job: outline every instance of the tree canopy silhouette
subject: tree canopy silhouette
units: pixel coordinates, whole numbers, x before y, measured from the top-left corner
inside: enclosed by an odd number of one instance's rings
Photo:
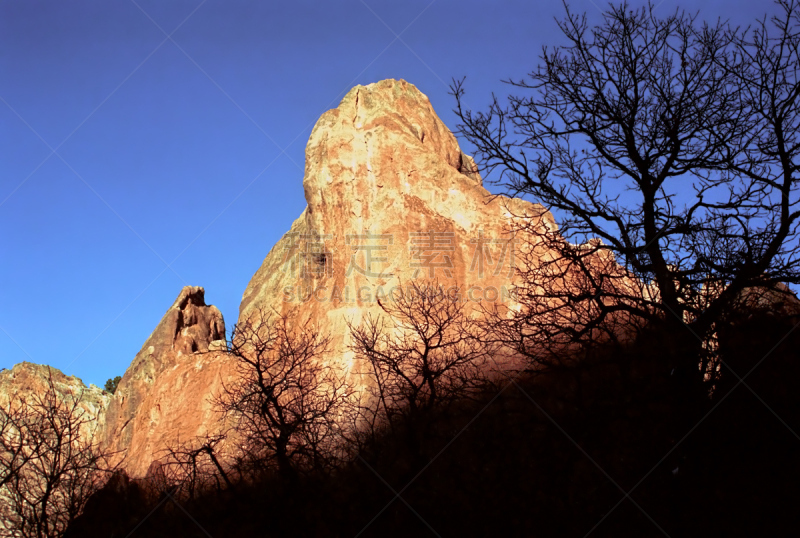
[[[121,381],[121,376],[115,376],[114,378],[110,378],[105,382],[104,389],[105,390],[113,395],[115,393],[120,381]]]
[[[26,396],[12,395],[0,403],[0,517],[0,536],[40,538],[61,536],[81,512],[89,498],[103,485],[115,469],[108,461],[110,453],[100,447],[96,439],[97,425],[82,404],[82,392],[60,392],[57,388],[50,370],[44,391],[32,393]]]
[[[659,17],[653,4],[634,10],[624,3],[606,9],[598,26],[590,26],[586,16],[568,10],[559,27],[568,44],[542,50],[539,66],[523,79],[506,81],[516,91],[504,102],[495,96],[487,111],[471,111],[464,106],[464,80],[453,82],[460,133],[473,145],[484,172],[495,173],[496,181],[515,196],[529,196],[554,211],[560,230],[528,226],[556,256],[529,271],[519,297],[540,317],[522,332],[539,335],[538,343],[560,334],[566,339],[593,338],[597,327],[625,311],[626,322],[666,323],[676,328],[686,322],[698,338],[680,328],[696,351],[749,289],[800,282],[798,247],[800,138],[800,89],[797,67],[800,62],[800,4],[794,0],[779,0],[779,15],[742,30],[721,22],[709,25],[682,11]],[[610,252],[625,269],[621,274],[598,273],[596,260],[607,260]],[[697,379],[697,355],[682,353],[686,358],[682,370]],[[578,283],[571,288],[563,286],[567,276]],[[564,323],[565,319],[582,319],[582,324]]]
[[[224,386],[223,392],[215,398],[216,406],[232,423],[243,452],[239,465],[275,466],[284,477],[293,478],[298,471],[325,468],[330,462],[337,437],[335,418],[353,390],[325,359],[330,349],[330,336],[319,334],[309,321],[301,323],[291,316],[257,311],[250,320],[237,324],[226,351],[234,361],[237,376],[235,382]]]

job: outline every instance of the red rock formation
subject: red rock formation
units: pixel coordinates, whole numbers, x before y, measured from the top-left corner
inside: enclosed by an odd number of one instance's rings
[[[334,337],[334,360],[351,373],[346,321],[358,322],[369,312],[379,312],[376,297],[414,279],[435,279],[445,286],[460,286],[469,299],[507,302],[514,275],[511,238],[508,230],[512,213],[541,219],[552,226],[552,218],[540,205],[490,195],[482,186],[474,161],[461,152],[454,136],[435,114],[427,98],[411,84],[392,80],[351,89],[338,108],[324,113],[312,133],[306,151],[306,169],[303,181],[308,207],[270,253],[246,289],[240,310],[240,320],[245,320],[257,308],[287,312],[294,309]],[[204,304],[202,288],[185,288],[132,363],[109,405],[106,416],[105,439],[110,448],[126,452],[125,468],[131,476],[143,476],[167,444],[211,432],[219,425],[208,398],[217,393],[232,373],[223,354],[202,353],[225,335],[220,312]],[[302,300],[311,290],[312,300]]]
[[[312,131],[307,147],[303,186],[308,206],[283,238],[272,248],[244,292],[238,320],[247,321],[256,309],[283,312],[296,311],[301,318],[310,319],[323,332],[331,334],[335,351],[331,358],[347,374],[359,374],[349,349],[348,321],[358,323],[368,315],[382,313],[376,299],[415,279],[435,280],[447,288],[458,288],[463,298],[473,304],[510,303],[508,294],[515,282],[514,265],[522,259],[532,265],[547,251],[515,257],[515,248],[539,245],[532,237],[514,238],[510,232],[519,218],[555,230],[553,218],[541,205],[491,194],[484,188],[473,160],[461,152],[454,136],[435,114],[427,97],[406,81],[388,80],[351,89],[337,108],[324,113]],[[54,373],[62,390],[83,390],[86,407],[97,419],[105,446],[125,457],[123,466],[131,477],[143,477],[166,446],[217,430],[219,421],[210,400],[234,374],[225,354],[212,352],[223,345],[225,334],[223,318],[216,308],[205,304],[203,288],[186,287],[150,336],[125,373],[113,398],[94,387],[85,390],[79,380]],[[42,388],[44,368],[24,363],[0,374],[0,396]]]
[[[534,220],[554,230],[553,217],[540,205],[490,194],[484,187],[473,160],[462,153],[454,136],[434,112],[428,98],[406,81],[387,80],[350,90],[337,108],[324,113],[313,129],[307,147],[303,186],[308,205],[286,235],[274,246],[243,293],[239,321],[247,320],[257,308],[282,312],[294,311],[333,337],[333,361],[349,374],[359,373],[349,348],[348,320],[357,324],[369,314],[381,313],[376,299],[415,279],[434,280],[452,291],[456,286],[464,299],[473,303],[509,303],[508,295],[514,283],[515,248],[521,245],[509,232],[516,217]],[[125,456],[123,466],[132,477],[141,477],[168,444],[213,432],[219,423],[209,400],[233,374],[223,353],[203,353],[221,344],[225,326],[217,308],[205,305],[202,288],[186,287],[162,319],[124,375],[101,420],[105,446]]]
[[[131,477],[143,477],[151,462],[159,457],[166,445],[177,440],[204,434],[207,427],[217,422],[208,398],[218,387],[225,368],[225,354],[205,353],[221,344],[225,337],[224,321],[218,309],[204,303],[204,289],[200,287],[185,287],[131,363],[109,403],[105,416],[103,439],[104,445],[124,457],[123,466]]]
[[[514,279],[514,238],[509,232],[515,215],[528,217],[554,227],[552,216],[540,205],[490,194],[483,186],[474,162],[460,150],[455,137],[436,115],[427,97],[413,85],[401,80],[387,80],[350,90],[338,107],[323,114],[313,129],[307,147],[303,185],[308,207],[271,251],[245,290],[240,309],[239,322],[246,320],[256,308],[286,312],[295,309],[333,337],[342,368],[351,373],[356,366],[348,349],[347,320],[358,323],[368,315],[381,313],[375,298],[388,295],[392,289],[417,279],[434,280],[447,288],[459,287],[462,297],[474,303],[508,302]]]
[[[51,378],[56,391],[60,396],[80,397],[80,408],[85,414],[86,421],[92,421],[99,425],[104,424],[105,411],[111,396],[103,390],[93,385],[86,387],[80,378],[68,376],[53,367],[25,362],[14,365],[11,369],[0,371],[0,400],[6,402],[10,399],[17,398],[28,399],[28,395],[34,393],[41,394],[47,391]]]

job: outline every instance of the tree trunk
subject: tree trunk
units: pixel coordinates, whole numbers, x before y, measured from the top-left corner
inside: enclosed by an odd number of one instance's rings
[[[281,438],[278,439],[276,446],[276,459],[280,476],[290,482],[296,480],[297,474],[288,455],[288,439]]]

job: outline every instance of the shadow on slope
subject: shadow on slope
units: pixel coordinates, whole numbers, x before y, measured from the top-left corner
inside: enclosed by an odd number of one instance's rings
[[[711,398],[691,400],[677,396],[667,370],[670,335],[651,332],[628,349],[597,349],[574,366],[546,372],[528,373],[487,386],[479,398],[462,402],[447,414],[432,412],[412,428],[403,424],[394,432],[383,432],[361,447],[359,454],[332,473],[304,476],[289,484],[276,474],[236,487],[236,491],[210,491],[192,500],[175,500],[119,475],[93,499],[68,534],[75,537],[176,536],[522,536],[723,536],[784,535],[800,525],[795,503],[800,494],[800,397],[793,387],[800,375],[800,330],[792,331],[797,320],[761,314],[738,320],[720,335],[723,375]]]

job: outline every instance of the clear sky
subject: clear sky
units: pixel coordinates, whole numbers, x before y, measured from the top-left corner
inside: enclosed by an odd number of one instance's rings
[[[456,127],[447,85],[453,77],[467,77],[467,105],[481,109],[493,92],[505,92],[500,79],[522,76],[533,68],[542,46],[562,42],[553,18],[564,14],[559,1],[385,0],[261,2],[237,0],[75,0],[70,2],[9,0],[0,2],[0,369],[24,360],[52,365],[101,387],[107,378],[122,374],[184,285],[205,286],[207,302],[219,306],[229,328],[236,320],[243,290],[269,250],[305,207],[302,185],[304,147],[314,122],[326,110],[335,107],[350,87],[389,78],[404,78],[426,93],[446,125]],[[745,24],[775,8],[769,2],[699,0],[683,5],[707,19],[726,18]],[[575,0],[570,6],[597,18],[601,1]],[[679,6],[675,0],[663,0],[658,6],[665,14]]]

